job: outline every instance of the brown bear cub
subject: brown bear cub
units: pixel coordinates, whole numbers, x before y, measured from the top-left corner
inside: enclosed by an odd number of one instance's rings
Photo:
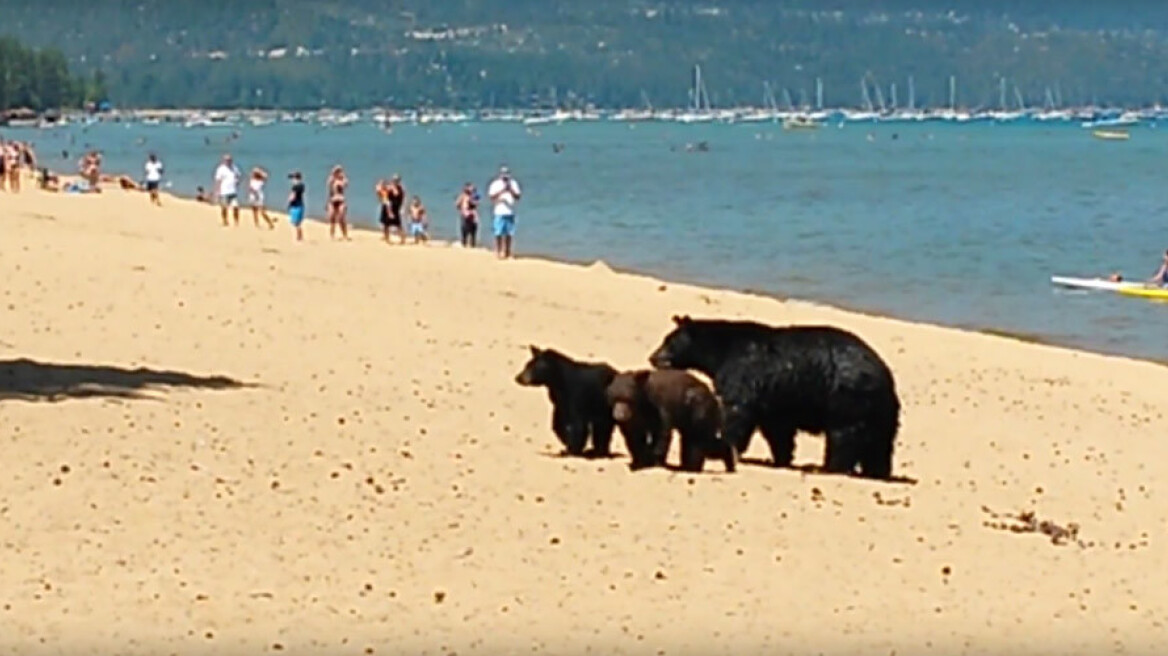
[[[686,372],[678,370],[641,370],[619,373],[608,386],[607,395],[614,419],[620,427],[631,456],[633,469],[657,466],[664,466],[674,430],[680,434],[681,450],[681,470],[700,473],[707,457],[722,459],[727,472],[735,472],[738,454],[736,450],[721,439],[722,412],[719,400],[703,382]]]

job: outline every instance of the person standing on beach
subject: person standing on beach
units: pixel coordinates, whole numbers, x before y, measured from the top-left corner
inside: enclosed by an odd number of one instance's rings
[[[478,194],[473,184],[467,181],[455,202],[455,206],[459,212],[461,241],[462,246],[472,248],[476,246],[478,226]]]
[[[402,182],[400,174],[395,173],[392,177],[385,193],[386,200],[388,204],[388,226],[385,232],[386,241],[389,242],[389,233],[396,232],[400,243],[404,243],[404,236],[402,230],[403,222],[402,211],[405,201],[406,194]]]
[[[154,153],[150,153],[144,167],[146,188],[150,196],[150,200],[154,205],[161,206],[159,194],[159,187],[161,183],[164,171],[164,166]]]
[[[305,217],[305,186],[300,172],[295,171],[288,175],[291,182],[291,187],[288,202],[289,219],[291,224],[295,228],[296,241],[303,241],[303,237],[302,224]]]
[[[493,227],[496,249],[496,254],[499,259],[508,259],[512,257],[512,245],[515,228],[515,205],[521,197],[521,191],[518,183],[511,175],[507,166],[502,166],[497,177],[488,186],[488,195],[494,204],[493,213]]]
[[[428,242],[428,236],[427,231],[428,225],[427,212],[419,196],[413,196],[409,210],[411,219],[410,226],[410,234],[414,240],[414,244],[418,244]]]
[[[341,165],[335,165],[331,171],[326,184],[328,192],[328,198],[326,202],[326,209],[330,231],[330,238],[335,238],[336,229],[339,224],[342,239],[349,240],[346,221],[347,209],[345,197],[345,192],[348,182],[347,177]]]
[[[19,153],[15,142],[0,142],[0,191],[6,188],[13,192],[20,192],[19,177]]]
[[[223,226],[228,226],[228,208],[231,208],[235,225],[238,227],[239,221],[238,185],[241,175],[240,170],[236,167],[230,154],[225,154],[215,172],[214,178],[215,190],[220,207]]]
[[[267,172],[262,167],[254,167],[251,172],[249,180],[249,203],[253,212],[253,218],[256,228],[260,227],[259,221],[261,216],[267,224],[270,230],[275,228],[275,222],[269,215],[266,210],[265,204],[264,187],[268,178]]]
[[[400,240],[400,232],[401,226],[399,221],[395,226],[392,216],[392,212],[389,200],[390,184],[387,180],[381,178],[375,186],[375,192],[378,198],[379,206],[379,222],[382,226],[383,240],[389,245],[391,232],[396,232]]]

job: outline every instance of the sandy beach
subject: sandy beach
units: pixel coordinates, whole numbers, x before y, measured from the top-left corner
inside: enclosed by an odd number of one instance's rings
[[[109,189],[102,195],[0,194],[0,275],[5,328],[0,336],[0,420],[6,475],[0,478],[0,650],[6,653],[350,653],[481,654],[514,653],[681,654],[710,653],[1154,653],[1168,638],[1168,569],[1159,555],[1168,537],[1168,367],[755,296],[539,260],[496,261],[489,252],[440,247],[387,247],[371,232],[330,244],[325,225],[307,225],[307,243],[294,244],[283,216],[276,231],[221,227],[216,208],[170,197],[155,209],[144,194]],[[904,407],[895,473],[916,482],[882,483],[746,464],[730,476],[712,461],[701,476],[656,469],[631,473],[624,457],[601,461],[559,458],[546,395],[513,382],[533,343],[624,368],[642,368],[677,313],[786,323],[828,323],[853,330],[874,346],[893,368]],[[994,528],[992,513],[1027,513],[1079,532],[1064,539]],[[800,434],[796,463],[819,463],[823,439]],[[767,459],[766,444],[756,438],[747,458]]]

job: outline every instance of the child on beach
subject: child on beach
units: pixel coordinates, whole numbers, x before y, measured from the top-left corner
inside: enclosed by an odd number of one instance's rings
[[[413,196],[409,209],[411,222],[410,225],[410,234],[414,239],[414,244],[424,243],[428,241],[428,237],[427,233],[428,223],[426,210],[419,196]]]
[[[264,187],[268,177],[267,172],[262,168],[257,166],[252,169],[249,182],[249,203],[252,209],[254,223],[256,227],[260,227],[259,219],[262,215],[270,230],[275,228],[275,222],[269,215],[266,210],[264,198]]]
[[[299,171],[295,171],[288,175],[291,182],[291,187],[288,202],[289,221],[294,228],[296,236],[296,241],[303,241],[302,223],[305,216],[305,185]]]

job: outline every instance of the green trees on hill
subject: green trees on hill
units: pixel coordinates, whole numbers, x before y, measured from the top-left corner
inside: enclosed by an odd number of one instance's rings
[[[44,49],[38,50],[27,48],[13,38],[0,37],[0,111],[12,109],[29,109],[37,111],[80,106],[86,99],[102,99],[105,93],[104,80],[100,72],[96,73],[93,79],[87,80],[75,77],[71,73],[67,59],[61,51],[54,49]]]
[[[60,48],[75,71],[106,70],[113,102],[129,106],[277,107],[442,106],[481,107],[574,105],[637,106],[646,98],[660,107],[686,105],[694,64],[701,64],[708,94],[715,105],[761,103],[766,81],[781,103],[814,104],[817,82],[822,82],[824,104],[858,106],[863,82],[874,104],[882,99],[907,104],[910,76],[917,105],[948,105],[950,76],[957,77],[957,104],[968,107],[998,106],[1004,77],[1007,104],[1042,104],[1048,95],[1063,104],[1106,102],[1130,104],[1168,100],[1168,3],[1150,3],[1118,13],[1108,4],[1082,0],[1042,3],[1019,0],[950,0],[942,6],[923,0],[733,0],[590,0],[581,3],[534,0],[205,0],[195,3],[96,0],[80,3],[31,3],[26,0],[0,0],[0,34],[18,35],[26,43]]]

